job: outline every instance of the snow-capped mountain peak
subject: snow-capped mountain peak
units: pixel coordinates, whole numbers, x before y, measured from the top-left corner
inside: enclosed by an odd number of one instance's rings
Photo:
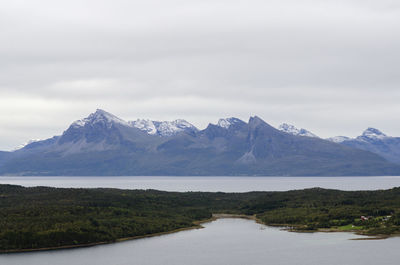
[[[157,127],[157,128],[159,135],[164,136],[170,136],[175,135],[180,132],[188,130],[193,130],[197,131],[197,128],[196,128],[191,124],[185,120],[181,119],[177,119],[179,120],[158,122]]]
[[[187,121],[183,119],[179,119],[172,121],[154,121],[141,119],[135,120],[137,121],[130,122],[131,126],[139,129],[148,133],[149,134],[153,135],[168,136],[172,136],[177,134],[183,131],[197,131],[198,129]]]
[[[286,123],[282,123],[277,129],[286,133],[298,136],[316,137],[318,137],[318,136],[307,130],[302,128],[300,129],[292,125]]]
[[[241,120],[233,117],[229,118],[223,118],[218,120],[217,126],[227,129],[232,125],[236,123],[242,122]]]
[[[230,127],[231,124],[228,119],[219,119],[218,123],[216,124],[219,126],[223,128],[227,128],[226,129]]]
[[[369,128],[366,129],[360,137],[365,138],[376,140],[379,140],[387,138],[388,136],[379,130],[374,128],[369,127]]]
[[[366,142],[373,142],[379,140],[383,140],[387,138],[391,138],[379,130],[378,129],[369,127],[359,136],[355,138],[352,138],[344,136],[338,136],[327,138],[326,140],[337,143],[342,143],[347,141],[351,141]]]
[[[75,128],[83,127],[89,124],[104,123],[107,127],[111,127],[112,124],[120,124],[126,126],[130,126],[128,122],[125,121],[112,114],[100,109],[97,109],[96,112],[95,112],[91,114],[86,118],[79,120],[75,121],[71,126]]]
[[[132,121],[128,123],[132,126],[146,132],[151,135],[157,134],[157,129],[153,121],[152,121],[148,119],[137,119],[136,121]]]

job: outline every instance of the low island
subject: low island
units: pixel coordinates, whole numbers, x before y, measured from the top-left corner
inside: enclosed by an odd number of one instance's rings
[[[193,228],[200,227],[201,222],[220,217],[241,217],[250,218],[267,225],[283,226],[292,231],[350,231],[379,238],[383,238],[400,233],[400,188],[374,191],[345,191],[316,188],[281,192],[258,192],[236,193],[208,192],[168,192],[153,190],[127,190],[102,188],[88,189],[37,187],[29,188],[13,185],[0,185],[0,253],[77,247],[108,243],[124,240],[157,235]]]

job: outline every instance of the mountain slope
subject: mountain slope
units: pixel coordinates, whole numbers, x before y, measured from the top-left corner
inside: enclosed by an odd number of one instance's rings
[[[74,122],[69,127],[61,136],[56,136],[46,140],[32,143],[19,150],[15,151],[7,163],[0,168],[0,174],[45,175],[120,175],[124,172],[129,172],[125,169],[132,167],[137,168],[135,156],[142,157],[146,154],[151,152],[152,145],[156,145],[160,142],[160,137],[148,135],[147,133],[133,127],[127,122],[109,113],[102,110],[98,110],[86,118]]]
[[[10,156],[11,153],[9,152],[0,151],[0,167],[4,162],[5,164],[6,159]]]
[[[12,157],[0,166],[0,174],[33,175],[196,175],[291,175],[295,176],[314,175],[328,176],[341,175],[400,175],[400,166],[392,164],[376,154],[334,143],[318,138],[292,135],[275,129],[258,117],[251,117],[248,123],[235,118],[222,119],[216,124],[209,124],[206,129],[198,131],[183,130],[176,134],[165,136],[150,133],[104,111],[98,110],[86,118],[75,122],[61,135],[42,141],[32,143],[12,153]]]
[[[318,136],[307,130],[302,128],[300,129],[299,129],[292,125],[286,123],[282,123],[278,128],[278,130],[294,135],[299,136],[315,137],[319,137]]]
[[[255,162],[253,162],[254,169],[259,175],[263,172],[268,172],[279,175],[360,175],[391,174],[392,170],[399,170],[394,166],[389,166],[390,164],[380,157],[368,152],[365,152],[331,143],[327,141],[317,138],[296,136],[287,134],[277,130],[260,119],[256,117],[249,120],[249,135],[248,137],[250,152],[255,158]]]
[[[352,138],[344,136],[338,136],[327,138],[328,141],[341,144],[347,146],[371,152],[376,154],[386,159],[391,162],[395,163],[400,164],[400,137],[394,137],[388,136],[377,129],[373,128],[367,128],[361,135],[355,138]],[[278,127],[279,130],[290,134],[299,136],[318,137],[318,136],[305,129],[299,129],[292,125],[284,123]]]
[[[374,128],[367,128],[361,135],[353,139],[349,138],[340,139],[339,143],[343,145],[355,148],[372,152],[379,155],[383,157],[389,161],[400,164],[400,137],[394,137],[388,136],[380,131]]]

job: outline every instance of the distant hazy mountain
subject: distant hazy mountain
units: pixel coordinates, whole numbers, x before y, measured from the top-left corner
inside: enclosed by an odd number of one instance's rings
[[[373,128],[367,128],[362,134],[362,135],[355,138],[354,139],[346,137],[335,137],[327,139],[347,146],[356,148],[372,152],[377,154],[385,158],[389,161],[396,163],[400,163],[400,137],[394,137],[388,136],[377,129]]]
[[[318,137],[318,136],[307,130],[302,128],[300,129],[299,129],[292,125],[286,123],[282,123],[278,128],[279,130],[293,135],[300,136],[314,137]]]
[[[236,118],[220,119],[217,124],[209,124],[205,130],[198,130],[188,122],[181,120],[170,122],[138,121],[128,122],[102,110],[98,110],[86,118],[72,123],[62,135],[45,140],[31,143],[14,152],[0,153],[0,174],[21,175],[188,175],[263,175],[292,176],[319,175],[323,176],[346,175],[400,175],[400,166],[389,162],[376,154],[324,140],[319,138],[294,135],[275,129],[258,117],[251,117],[248,123]]]

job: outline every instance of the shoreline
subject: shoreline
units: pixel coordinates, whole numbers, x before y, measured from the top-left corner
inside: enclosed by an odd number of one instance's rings
[[[334,228],[326,228],[314,230],[300,230],[296,229],[296,225],[280,224],[266,224],[264,223],[254,215],[232,214],[220,213],[213,214],[210,218],[193,222],[194,225],[189,227],[184,227],[176,229],[170,231],[160,232],[152,234],[128,237],[116,239],[115,241],[100,242],[88,243],[86,244],[70,245],[54,247],[37,248],[29,249],[22,249],[8,250],[0,251],[0,255],[7,254],[23,253],[45,251],[50,251],[79,248],[91,247],[99,245],[111,244],[115,243],[122,242],[139,239],[154,237],[159,236],[185,231],[196,229],[200,229],[204,228],[202,224],[215,221],[215,220],[227,218],[234,218],[252,220],[259,224],[272,227],[279,227],[283,230],[288,232],[305,233],[314,233],[318,232],[325,233],[329,233],[344,232],[351,233],[362,236],[367,236],[364,238],[354,238],[348,240],[379,240],[386,239],[391,237],[400,236],[400,234],[386,235],[368,235],[361,233],[364,231],[356,230],[351,230],[345,231]]]
[[[240,218],[244,219],[253,220],[260,224],[260,222],[255,216],[251,216],[236,214],[212,214],[212,217],[207,219],[192,222],[195,225],[188,227],[184,227],[176,229],[170,231],[160,232],[152,234],[128,237],[116,239],[115,241],[101,242],[97,242],[85,244],[71,245],[62,246],[54,247],[36,248],[28,249],[20,249],[0,251],[0,255],[4,254],[23,253],[43,251],[48,251],[68,249],[81,248],[90,247],[100,245],[111,244],[115,243],[128,241],[133,240],[153,237],[165,235],[179,232],[184,231],[196,229],[200,229],[205,228],[200,224],[202,224],[214,221],[218,219],[229,218]]]
[[[315,230],[308,230],[296,229],[296,227],[300,227],[300,225],[276,224],[267,224],[261,223],[267,226],[280,227],[282,227],[282,230],[290,232],[301,233],[318,233],[316,232],[323,233],[351,233],[359,236],[363,236],[364,237],[349,239],[350,240],[378,240],[387,239],[391,237],[395,237],[400,236],[400,234],[396,233],[392,234],[367,234],[366,235],[365,230],[342,230],[334,227],[330,228],[319,228]]]
[[[388,234],[365,234],[363,230],[341,230],[337,228],[321,228],[314,230],[309,230],[295,229],[301,227],[301,225],[277,224],[266,224],[264,223],[254,215],[229,214],[213,214],[217,219],[224,218],[240,218],[244,219],[253,220],[257,223],[267,226],[273,227],[277,227],[281,228],[281,230],[290,232],[301,233],[318,233],[316,232],[325,233],[338,233],[342,232],[356,234],[354,235],[365,236],[361,238],[354,238],[348,240],[379,240],[386,239],[392,237],[396,237],[400,236],[400,233]]]
[[[0,255],[4,254],[23,253],[43,251],[48,251],[79,248],[91,247],[99,245],[111,244],[116,243],[133,240],[153,237],[165,235],[179,232],[184,231],[196,229],[200,229],[205,228],[201,224],[214,221],[218,219],[213,216],[210,218],[193,222],[194,225],[189,227],[184,227],[176,229],[169,231],[155,233],[151,234],[127,237],[117,239],[114,241],[98,242],[83,244],[52,247],[38,248],[26,249],[4,250],[0,250]]]

